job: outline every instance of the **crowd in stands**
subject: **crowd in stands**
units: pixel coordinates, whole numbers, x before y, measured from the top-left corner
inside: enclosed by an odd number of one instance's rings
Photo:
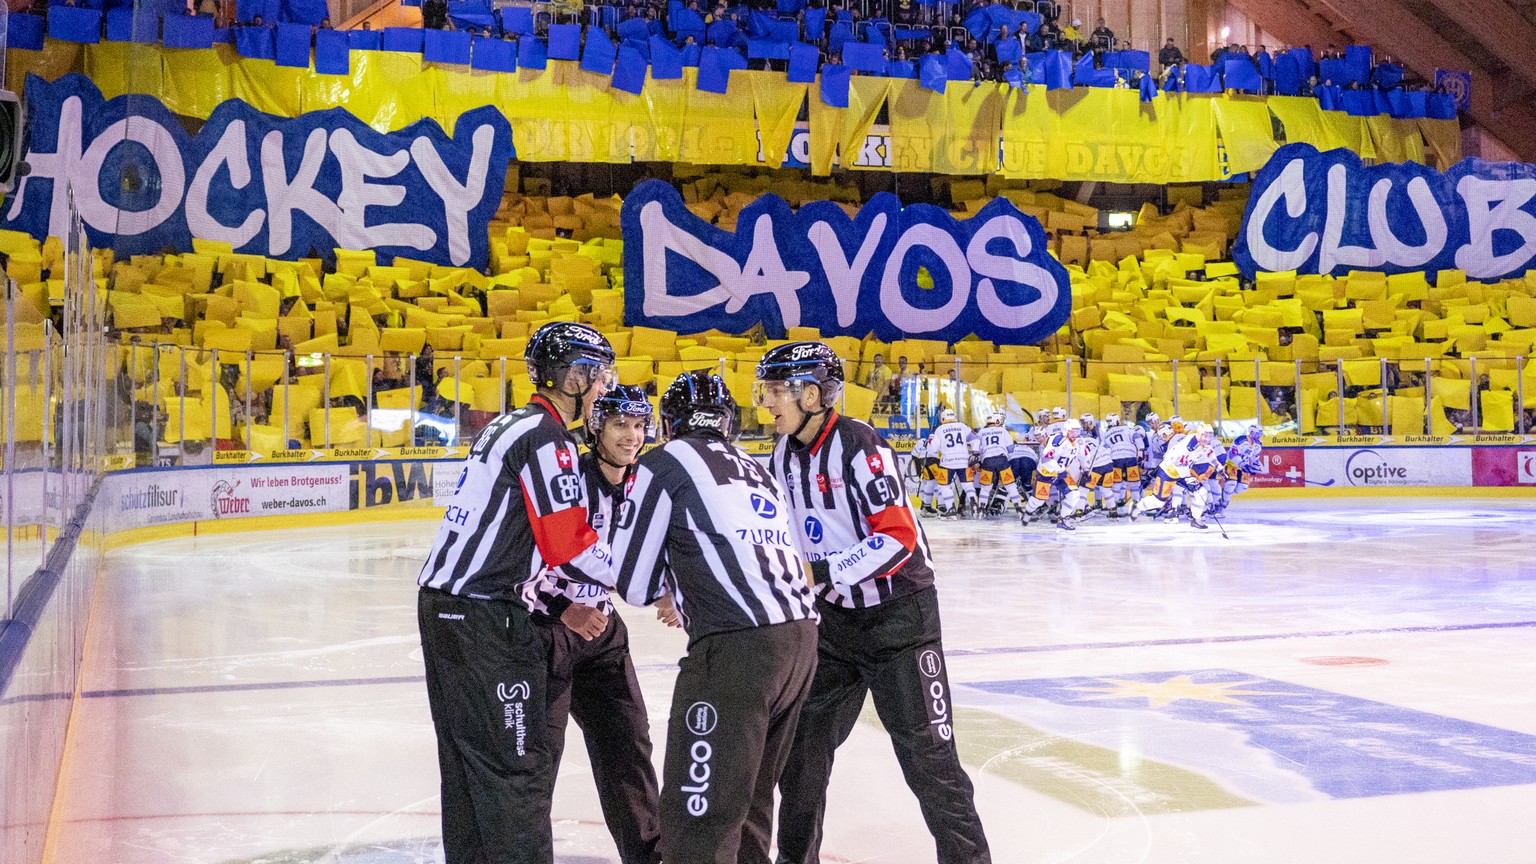
[[[631,62],[628,80],[644,81],[646,66],[699,66],[706,48],[720,49],[709,60],[722,69],[749,68],[785,71],[792,80],[809,81],[828,71],[917,79],[932,90],[949,81],[998,81],[1017,87],[1038,83],[1053,89],[1084,85],[1138,89],[1146,100],[1161,91],[1218,92],[1229,90],[1265,94],[1317,96],[1327,109],[1449,119],[1455,116],[1454,98],[1411,74],[1390,56],[1374,56],[1368,46],[1267,48],[1226,45],[1211,54],[1209,64],[1192,63],[1171,38],[1158,53],[1156,72],[1149,52],[1134,50],[1100,19],[1090,31],[1080,20],[1062,21],[1060,6],[1048,0],[974,0],[965,4],[893,0],[740,0],[632,0],[621,5],[558,6],[551,3],[495,8],[491,0],[418,0],[426,31],[455,31],[468,37],[441,55],[428,39],[427,59],[470,63],[473,41],[538,41],[536,52],[497,50],[493,71],[557,58],[605,57],[594,65],[611,71]],[[390,30],[364,29],[319,39],[331,26],[324,0],[162,0],[166,44],[185,48],[183,19],[207,19],[214,25],[196,39],[233,42],[241,55],[283,60],[283,48],[273,49],[272,28],[278,25],[288,61],[298,63],[307,48],[293,45],[295,24],[310,27],[317,70],[346,69],[345,53],[351,49],[422,50],[420,37],[390,40]],[[136,13],[112,0],[64,0],[68,14],[48,18],[49,35],[76,41],[95,41],[104,27],[108,38],[134,38],[144,25],[128,22]],[[40,25],[22,23],[21,42],[41,41]]]
[[[1264,426],[1310,433],[1512,431],[1536,426],[1536,276],[1480,284],[1458,272],[1324,276],[1267,273],[1248,281],[1227,258],[1246,202],[1237,188],[1212,201],[1182,200],[1166,213],[1146,205],[1129,231],[1097,231],[1098,211],[1052,193],[995,178],[953,181],[948,190],[957,213],[974,213],[999,194],[1051,227],[1050,247],[1072,276],[1073,313],[1064,331],[1038,346],[831,337],[848,361],[848,412],[884,424],[912,411],[911,381],[927,406],[935,394],[955,405],[962,387],[1032,409],[1045,404],[1134,417],[1147,410],[1206,420],[1262,415]],[[620,352],[620,380],[652,389],[684,368],[720,368],[746,393],[754,362],[773,341],[721,333],[682,334],[623,325],[623,246],[616,226],[617,198],[510,194],[491,226],[491,261],[484,272],[397,259],[385,266],[370,252],[335,251],[333,260],[283,261],[233,253],[227,245],[198,241],[194,252],[115,259],[108,249],[95,254],[112,322],[124,343],[122,384],[151,443],[223,439],[221,447],[358,446],[383,428],[373,409],[405,409],[452,419],[452,424],[383,429],[379,447],[429,441],[445,426],[467,436],[505,406],[526,399],[527,378],[516,373],[530,331],[550,320],[583,320],[605,331]],[[49,278],[62,264],[63,245],[0,231],[0,250],[19,289],[18,321],[41,322],[48,311]],[[725,172],[687,181],[691,211],[727,228],[770,176]],[[788,190],[797,201],[827,196],[830,187],[805,181]]]

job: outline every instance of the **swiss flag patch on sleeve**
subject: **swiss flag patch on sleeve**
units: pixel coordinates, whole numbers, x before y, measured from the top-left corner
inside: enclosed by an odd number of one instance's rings
[[[556,459],[557,463],[561,469],[570,469],[573,464],[573,459],[569,450],[562,448],[556,450]]]
[[[866,460],[870,471],[875,474],[882,474],[884,469],[882,456],[878,453],[867,455]]]

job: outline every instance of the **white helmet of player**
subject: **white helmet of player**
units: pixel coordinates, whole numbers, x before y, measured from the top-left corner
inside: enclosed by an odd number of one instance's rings
[[[1251,440],[1256,442],[1261,440],[1263,435],[1263,428],[1259,425],[1255,424],[1249,426],[1247,432],[1248,436]]]
[[[1094,426],[1096,423],[1096,417],[1091,413],[1083,413],[1079,419],[1081,424],[1084,429]]]
[[[1067,419],[1067,410],[1059,406],[1052,409],[1050,416],[1053,421],[1062,421]]]
[[[1121,422],[1121,416],[1117,413],[1111,413],[1106,415],[1103,421],[1103,425],[1107,428],[1118,426]]]
[[[1159,415],[1154,412],[1149,412],[1144,418],[1149,427],[1155,430],[1161,423],[1161,419]]]
[[[1062,422],[1063,432],[1070,438],[1075,438],[1077,433],[1082,433],[1082,427],[1078,421],[1069,419]]]
[[[1166,443],[1171,440],[1173,433],[1171,426],[1162,426],[1156,430],[1156,434],[1162,442]]]
[[[1000,426],[1004,424],[1005,418],[1004,414],[1001,412],[992,412],[987,419],[987,426]]]
[[[952,409],[945,408],[940,412],[939,419],[941,423],[945,423],[956,422],[957,418],[956,412]]]
[[[1214,431],[1210,425],[1202,422],[1199,422],[1194,425],[1192,432],[1204,443],[1208,443]]]

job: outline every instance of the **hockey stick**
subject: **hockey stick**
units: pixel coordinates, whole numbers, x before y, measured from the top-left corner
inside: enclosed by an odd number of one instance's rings
[[[1224,539],[1230,540],[1230,538],[1225,530],[1223,525],[1218,517],[1213,512],[1208,514],[1212,521],[1216,523],[1220,532]]]
[[[1330,487],[1334,485],[1335,481],[1331,480],[1324,482],[1307,480],[1304,478],[1293,478],[1282,475],[1265,472],[1248,472],[1254,476],[1260,476],[1291,480],[1297,480],[1306,485],[1312,485],[1322,487]]]

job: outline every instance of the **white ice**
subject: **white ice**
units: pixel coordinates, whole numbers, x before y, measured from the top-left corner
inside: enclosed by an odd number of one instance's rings
[[[1536,861],[1528,820],[1536,803],[1536,653],[1528,649],[1536,623],[1536,499],[1240,501],[1223,520],[1228,538],[1180,525],[1092,522],[1070,535],[1003,522],[926,522],[938,558],[940,598],[961,743],[996,862],[1207,862],[1211,864]],[[84,691],[70,733],[52,862],[121,864],[433,861],[438,827],[437,773],[415,625],[415,574],[436,525],[426,521],[211,536],[146,543],[111,553],[87,636]],[[932,863],[933,846],[872,712],[840,751],[830,793],[824,862]],[[573,725],[554,804],[557,861],[568,864],[617,861],[599,812],[584,747]],[[655,623],[651,611],[623,608],[659,748],[682,636]],[[1279,696],[1223,696],[1214,669],[1259,683],[1229,689],[1306,688],[1281,701],[1316,720],[1300,732],[1317,750],[1265,748],[1249,732],[1296,722],[1269,712]],[[1408,783],[1383,789],[1373,767],[1358,778],[1360,795],[1330,794],[1318,785],[1339,740]],[[982,688],[986,683],[1080,678],[1057,700]],[[1395,706],[1392,722],[1345,728],[1329,704]],[[1150,696],[1102,699],[1130,676],[1159,685]],[[1250,712],[1245,724],[1209,720],[1206,706]],[[1485,754],[1464,766],[1443,763],[1447,746]],[[1440,775],[1459,777],[1462,788],[1434,791]],[[1194,682],[1164,702],[1182,674]]]

